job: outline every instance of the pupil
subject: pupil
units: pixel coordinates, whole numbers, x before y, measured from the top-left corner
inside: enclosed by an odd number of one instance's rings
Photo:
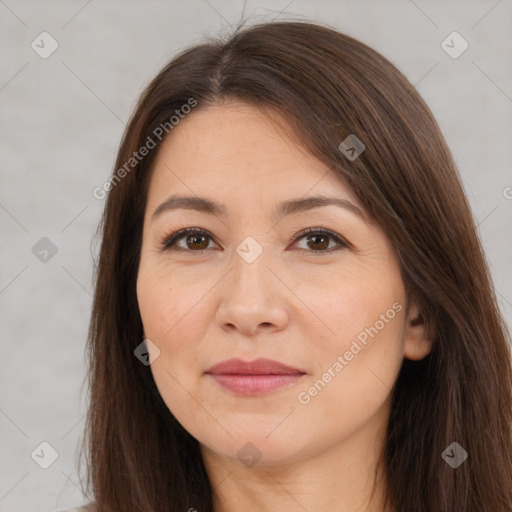
[[[326,242],[327,238],[325,235],[311,235],[307,238],[310,239],[307,241],[310,241],[314,239],[323,239],[324,241],[324,243],[323,244],[319,243],[321,244],[321,249],[326,248],[328,245],[328,241],[326,245],[325,240]],[[313,242],[316,243],[318,242]],[[318,247],[317,248],[318,250]]]
[[[312,248],[319,249],[324,249],[328,247],[328,238],[324,235],[308,235],[308,244],[313,240],[313,245],[320,245],[321,247]],[[204,241],[205,237],[202,235],[190,235],[188,240],[193,240],[192,245],[196,244],[201,245],[201,242],[198,242],[199,239],[203,239],[203,246],[200,247],[200,249],[204,249]],[[323,243],[319,241],[317,240],[323,240]]]
[[[189,237],[193,240],[192,244],[194,244],[196,243],[198,239],[204,239],[206,238],[202,235],[192,235]],[[200,247],[200,249],[203,249],[205,247]],[[199,242],[199,245],[201,245],[201,242]]]

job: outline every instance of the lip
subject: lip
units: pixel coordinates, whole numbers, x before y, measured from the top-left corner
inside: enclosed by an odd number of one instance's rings
[[[244,361],[240,359],[230,359],[216,364],[205,372],[223,387],[235,393],[243,395],[258,395],[289,387],[299,380],[306,372],[297,368],[269,359],[260,358],[252,361]]]
[[[220,375],[283,375],[304,374],[305,372],[297,368],[291,367],[277,361],[263,358],[259,358],[252,361],[244,361],[240,359],[235,358],[223,361],[216,364],[206,371],[206,373]]]

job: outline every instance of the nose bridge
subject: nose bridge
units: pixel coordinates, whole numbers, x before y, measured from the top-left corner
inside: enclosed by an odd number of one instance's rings
[[[248,294],[252,296],[264,290],[270,291],[272,285],[269,281],[273,274],[269,271],[270,261],[269,257],[271,252],[268,246],[266,247],[252,236],[248,236],[237,246],[233,255],[232,289],[232,293],[239,291],[244,295]]]
[[[232,268],[223,287],[221,300],[218,312],[218,321],[224,326],[235,327],[247,335],[257,332],[258,326],[262,325],[282,329],[286,324],[288,316],[284,302],[285,298],[280,295],[278,286],[282,286],[272,273],[271,250],[266,248],[254,239],[245,239],[233,252]]]

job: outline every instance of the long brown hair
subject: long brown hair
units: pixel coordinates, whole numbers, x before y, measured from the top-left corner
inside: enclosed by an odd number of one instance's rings
[[[184,51],[165,66],[143,91],[124,133],[111,182],[101,190],[109,190],[101,223],[101,249],[95,274],[96,286],[88,342],[90,401],[81,458],[85,450],[88,474],[85,492],[93,495],[98,512],[212,511],[212,488],[196,441],[173,417],[158,392],[149,368],[133,355],[143,338],[142,324],[135,294],[144,215],[150,172],[163,135],[172,136],[171,117],[185,105],[197,102],[191,112],[232,98],[279,111],[303,146],[324,163],[351,190],[390,239],[397,252],[408,296],[416,299],[433,344],[430,354],[421,361],[404,360],[392,393],[392,405],[383,456],[388,504],[397,512],[512,512],[512,380],[510,334],[501,316],[486,261],[454,161],[429,108],[406,78],[386,58],[362,43],[325,25],[291,21],[260,24],[237,30],[226,39],[212,39]],[[348,158],[338,145],[353,134],[366,146],[358,158]],[[467,460],[455,469],[442,455],[455,442],[469,454]],[[151,139],[154,146],[142,159],[130,160]]]

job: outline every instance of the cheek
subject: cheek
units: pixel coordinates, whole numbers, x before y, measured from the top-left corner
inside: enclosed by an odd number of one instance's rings
[[[194,416],[201,413],[193,396],[200,369],[197,364],[197,344],[190,342],[198,339],[199,334],[194,332],[194,312],[197,312],[197,296],[199,292],[176,283],[160,272],[152,275],[144,271],[140,271],[137,283],[137,294],[140,312],[144,329],[144,335],[158,347],[158,356],[152,359],[150,367],[155,384],[165,404],[172,413],[189,432],[196,436]]]
[[[188,403],[188,396],[182,393],[181,385],[189,388],[198,371],[197,354],[202,336],[200,317],[204,315],[201,299],[208,287],[203,283],[192,280],[188,287],[185,278],[177,272],[171,273],[156,266],[141,267],[137,281],[137,296],[145,337],[149,339],[158,347],[159,355],[150,365],[156,383],[165,399],[170,398],[176,403],[175,397],[179,397],[179,401]]]
[[[327,275],[302,278],[297,293],[304,303],[304,318],[312,319],[312,312],[316,321],[307,323],[318,329],[316,339],[322,338],[322,344],[331,343],[341,348],[359,335],[362,342],[368,329],[375,332],[372,328],[376,324],[377,331],[385,330],[390,333],[392,323],[396,329],[396,319],[405,299],[401,276],[392,268],[371,268],[367,265],[348,265],[343,270],[331,272]]]
[[[340,436],[346,436],[360,428],[388,401],[402,362],[402,340],[404,320],[403,310],[397,312],[392,306],[383,310],[387,322],[374,315],[374,311],[381,312],[378,307],[367,314],[369,321],[360,313],[357,321],[345,311],[338,318],[337,335],[330,338],[330,345],[316,346],[316,354],[311,356],[319,363],[310,381],[298,390],[297,400],[300,408],[312,422],[316,418],[322,418],[326,436],[338,430]]]
[[[321,289],[316,281],[302,281],[301,288],[302,297],[309,297],[312,301],[307,305],[316,313],[319,320],[304,326],[309,332],[311,359],[316,361],[314,377],[309,395],[313,398],[317,392],[325,395],[317,401],[318,405],[332,400],[348,410],[364,408],[383,400],[390,391],[396,378],[403,358],[404,312],[405,293],[398,268],[389,265],[385,268],[361,264],[346,267],[341,271],[332,273]],[[324,394],[324,387],[331,390]]]
[[[174,333],[180,329],[182,325],[188,322],[190,315],[199,301],[201,295],[198,284],[188,286],[180,281],[179,272],[171,273],[156,266],[147,268],[141,267],[137,281],[137,298],[145,335],[150,339],[154,338],[155,342],[162,343],[166,340],[174,337]]]

